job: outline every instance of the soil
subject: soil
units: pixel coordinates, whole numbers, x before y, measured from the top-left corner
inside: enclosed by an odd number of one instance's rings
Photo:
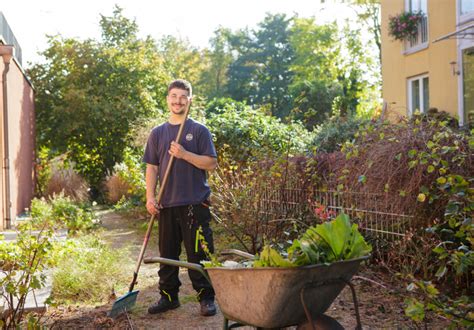
[[[224,319],[218,308],[217,315],[210,317],[200,316],[198,303],[186,270],[181,268],[179,276],[182,283],[180,291],[180,297],[181,307],[159,315],[151,315],[147,313],[147,307],[159,298],[157,285],[158,281],[157,264],[142,264],[135,289],[140,290],[135,308],[128,314],[122,315],[113,320],[106,316],[116,298],[125,292],[121,292],[110,296],[109,302],[94,306],[74,305],[51,307],[44,317],[48,328],[57,329],[69,328],[74,329],[81,328],[150,329],[222,329]],[[413,328],[417,326],[404,315],[403,306],[404,298],[404,288],[400,287],[393,283],[390,275],[364,266],[352,280],[356,291],[360,313],[361,322],[364,329],[395,328]],[[109,211],[101,213],[102,235],[105,240],[115,248],[129,247],[130,251],[130,259],[123,262],[129,263],[134,266],[139,253],[148,219],[135,220],[113,212]],[[346,286],[325,314],[335,319],[345,328],[355,328],[356,320],[350,287]],[[156,230],[154,229],[145,257],[158,255]],[[432,315],[427,324],[428,328],[445,328],[446,322]],[[217,247],[225,242],[219,242],[219,237],[215,237]],[[125,271],[130,272],[130,280],[133,272],[128,266]]]

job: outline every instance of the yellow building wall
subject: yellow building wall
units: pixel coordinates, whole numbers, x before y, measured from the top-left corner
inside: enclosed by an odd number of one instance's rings
[[[408,112],[408,102],[407,79],[419,75],[428,74],[429,80],[429,106],[448,112],[457,117],[458,106],[457,95],[458,82],[457,77],[452,71],[452,65],[449,63],[457,60],[456,40],[445,40],[434,43],[432,42],[438,38],[454,31],[456,26],[456,0],[428,0],[428,45],[425,49],[412,53],[405,53],[404,43],[400,41],[395,41],[388,34],[388,27],[389,17],[396,15],[405,10],[405,0],[381,0],[382,48],[382,98],[387,102],[389,111],[389,118],[393,120],[401,116],[406,116]]]

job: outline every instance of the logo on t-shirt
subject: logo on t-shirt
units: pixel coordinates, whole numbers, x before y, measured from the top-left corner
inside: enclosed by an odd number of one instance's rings
[[[191,141],[193,139],[193,135],[190,133],[189,132],[186,136],[186,140],[189,141]]]

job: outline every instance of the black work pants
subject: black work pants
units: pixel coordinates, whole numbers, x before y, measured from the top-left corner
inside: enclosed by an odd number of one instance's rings
[[[159,247],[161,257],[178,260],[181,253],[181,243],[184,242],[188,262],[200,264],[200,261],[208,259],[201,246],[201,242],[196,243],[196,235],[200,226],[202,228],[202,232],[210,252],[214,252],[212,233],[209,223],[211,219],[210,210],[206,205],[202,204],[191,205],[165,208],[160,210],[159,223]],[[167,297],[176,298],[181,284],[178,275],[179,271],[178,267],[161,264],[158,273],[160,294]],[[194,289],[198,292],[199,300],[214,298],[214,291],[211,285],[202,274],[197,271],[191,270],[187,270]]]

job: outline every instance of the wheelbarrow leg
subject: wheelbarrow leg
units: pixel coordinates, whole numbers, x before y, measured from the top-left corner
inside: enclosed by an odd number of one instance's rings
[[[347,280],[342,278],[337,278],[339,279],[334,279],[326,281],[315,283],[311,283],[301,288],[300,293],[300,299],[307,318],[310,329],[315,330],[312,318],[310,313],[305,303],[304,298],[304,292],[306,288],[313,287],[317,287],[337,282],[342,282],[346,284],[350,287],[352,294],[357,325],[356,326],[356,330],[362,330],[358,303],[354,286],[351,282]]]
[[[361,322],[360,318],[358,302],[356,295],[355,289],[352,283],[349,281],[343,279],[344,282],[350,287],[354,304],[354,308],[356,316],[357,326],[356,325],[356,330],[362,330]]]

